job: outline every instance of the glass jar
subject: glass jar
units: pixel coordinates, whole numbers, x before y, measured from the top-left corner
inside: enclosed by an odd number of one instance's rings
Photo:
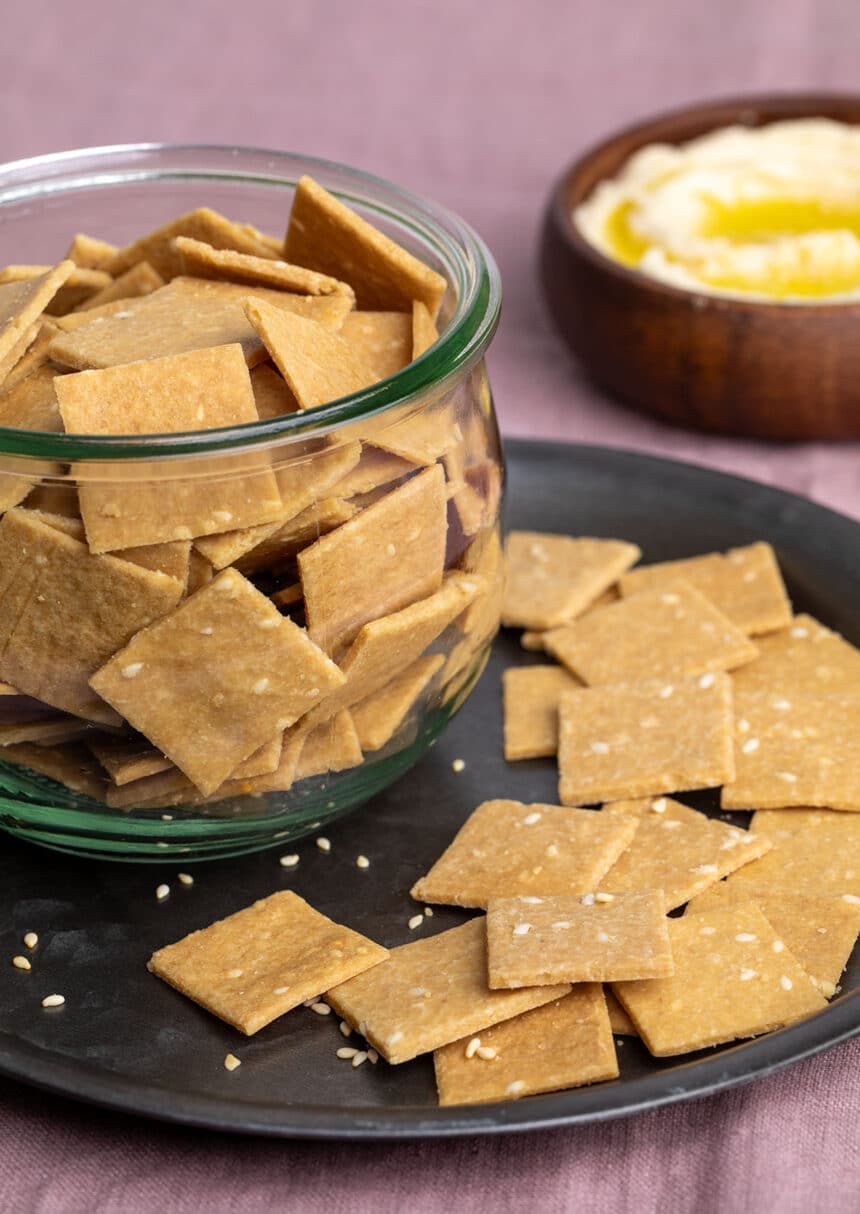
[[[226,428],[113,437],[0,429],[0,680],[9,687],[0,704],[0,825],[14,835],[75,853],[127,859],[206,858],[246,852],[298,838],[364,802],[409,770],[444,728],[481,673],[498,623],[501,576],[499,521],[504,465],[483,356],[499,321],[500,287],[497,268],[479,237],[456,216],[379,179],[327,162],[259,149],[142,145],[61,154],[0,166],[0,265],[57,263],[76,231],[122,244],[193,207],[208,206],[270,234],[284,232],[295,184],[306,173],[448,279],[437,342],[404,369],[361,392],[304,412],[282,413]],[[200,535],[200,516],[220,518],[223,534]],[[128,524],[121,548],[111,527]],[[280,498],[280,513],[264,513]]]

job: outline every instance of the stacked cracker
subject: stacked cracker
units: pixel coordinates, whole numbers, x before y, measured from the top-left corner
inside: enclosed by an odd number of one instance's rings
[[[279,466],[277,449],[197,460],[113,464],[102,479],[83,469],[38,480],[20,467],[0,470],[0,677],[5,694],[0,731],[2,757],[115,807],[147,809],[287,790],[298,780],[359,765],[365,755],[408,744],[427,705],[455,695],[496,628],[501,555],[495,528],[500,484],[492,428],[470,399],[454,390],[410,417],[399,410],[361,431],[308,441]],[[321,406],[394,375],[434,344],[447,281],[306,177],[298,185],[283,242],[204,208],[179,216],[122,248],[79,234],[58,266],[10,266],[0,273],[0,425],[91,436],[173,434],[247,424]]]

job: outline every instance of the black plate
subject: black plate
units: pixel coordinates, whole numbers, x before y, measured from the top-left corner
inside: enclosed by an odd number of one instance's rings
[[[706,1093],[761,1076],[846,1038],[860,1030],[860,957],[856,954],[843,980],[843,994],[820,1014],[789,1029],[737,1046],[705,1051],[681,1060],[654,1060],[635,1038],[620,1044],[621,1079],[594,1087],[488,1106],[440,1110],[436,1105],[430,1058],[396,1068],[365,1064],[359,1071],[334,1056],[342,1041],[335,1019],[300,1008],[247,1041],[148,974],[144,962],[154,949],[280,888],[294,888],[326,913],[391,946],[417,937],[405,924],[415,909],[406,892],[446,845],[469,810],[491,795],[553,802],[556,792],[555,764],[548,760],[505,765],[501,751],[500,673],[506,665],[534,661],[510,634],[499,639],[491,664],[471,699],[433,751],[398,785],[332,830],[328,856],[306,840],[298,870],[281,869],[275,852],[195,866],[193,889],[177,884],[169,867],[100,863],[69,859],[7,838],[0,861],[0,956],[11,958],[27,929],[40,934],[30,974],[8,969],[0,988],[0,1072],[53,1091],[164,1120],[251,1133],[328,1138],[400,1138],[519,1130],[609,1117]],[[646,561],[681,556],[765,538],[775,545],[797,609],[806,610],[860,643],[860,525],[799,498],[710,471],[626,452],[544,443],[509,442],[510,522],[520,527],[624,537],[641,543]],[[463,914],[440,907],[420,930],[421,935],[461,922]],[[38,1000],[56,990],[67,996],[65,1008],[42,1012]],[[228,1074],[221,1063],[229,1050],[241,1056],[243,1067]],[[163,879],[171,882],[170,899],[158,904],[154,887]],[[683,799],[715,812],[715,798],[706,794]],[[354,867],[359,852],[371,857],[368,871]],[[451,771],[454,757],[467,761],[462,774]]]

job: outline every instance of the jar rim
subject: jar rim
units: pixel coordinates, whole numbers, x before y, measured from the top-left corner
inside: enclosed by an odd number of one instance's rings
[[[292,189],[304,172],[327,178],[320,183],[348,204],[407,225],[436,251],[456,291],[455,307],[436,343],[417,359],[387,379],[318,407],[278,417],[210,430],[136,436],[91,436],[23,430],[0,426],[0,454],[66,461],[157,459],[254,449],[277,440],[319,438],[345,425],[376,416],[414,400],[429,389],[440,387],[481,357],[497,327],[501,302],[500,274],[491,253],[473,228],[452,211],[381,178],[330,160],[263,148],[197,143],[142,143],[78,149],[0,164],[0,223],[5,205],[85,189],[172,180],[248,182]]]

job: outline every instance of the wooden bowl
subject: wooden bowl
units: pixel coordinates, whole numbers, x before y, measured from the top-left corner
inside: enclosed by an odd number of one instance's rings
[[[592,377],[600,384],[637,407],[675,423],[714,432],[774,439],[860,439],[860,302],[811,305],[774,304],[725,298],[672,287],[618,264],[593,247],[575,228],[571,214],[601,179],[614,176],[635,150],[655,142],[681,143],[731,123],[756,126],[782,119],[819,116],[860,124],[860,94],[756,95],[684,108],[624,130],[587,151],[564,174],[551,195],[541,236],[540,273],[549,309],[561,333]]]

